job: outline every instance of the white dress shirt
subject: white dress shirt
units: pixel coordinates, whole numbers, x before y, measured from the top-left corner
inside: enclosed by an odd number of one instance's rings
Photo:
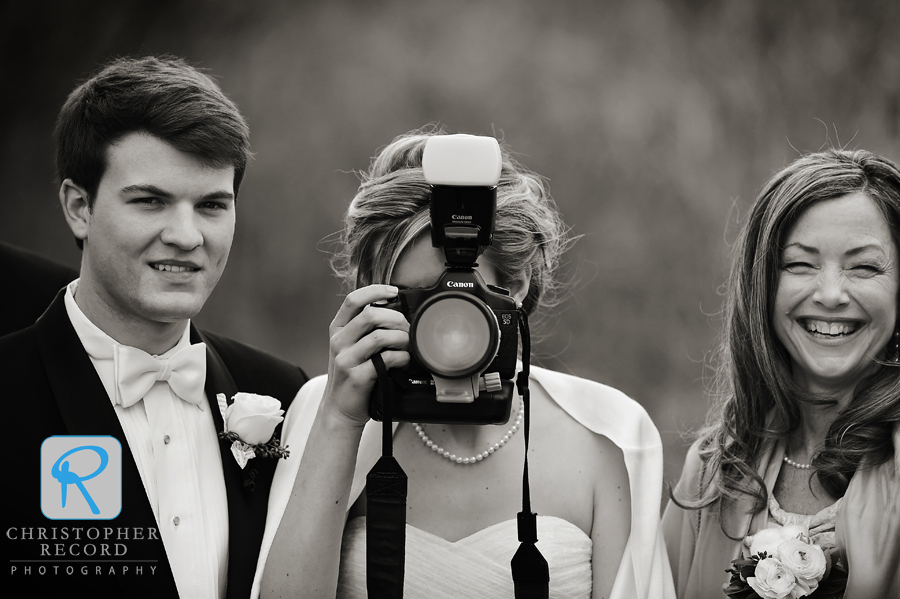
[[[114,408],[137,466],[164,543],[180,598],[223,599],[226,591],[228,551],[228,508],[218,439],[209,403],[205,400],[198,406],[183,401],[175,395],[166,381],[157,381],[142,400],[127,408],[116,404],[115,346],[120,345],[90,321],[74,300],[78,279],[67,286],[65,305],[70,321],[93,364]],[[181,338],[174,347],[156,358],[167,359],[190,344],[188,323]]]

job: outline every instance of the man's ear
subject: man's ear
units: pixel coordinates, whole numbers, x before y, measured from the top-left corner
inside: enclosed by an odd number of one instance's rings
[[[83,240],[88,237],[90,208],[88,201],[88,195],[83,188],[74,183],[71,179],[67,178],[60,184],[59,197],[64,216],[76,239]]]
[[[521,305],[527,296],[530,289],[530,272],[521,271],[518,276],[509,282],[509,290],[511,297],[516,300],[517,304]]]

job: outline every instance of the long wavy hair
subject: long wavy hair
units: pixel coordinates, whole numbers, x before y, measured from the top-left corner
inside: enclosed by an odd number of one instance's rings
[[[368,171],[360,174],[361,184],[345,215],[338,250],[332,257],[332,268],[349,290],[377,283],[389,283],[394,268],[407,246],[430,227],[431,188],[424,178],[421,161],[428,137],[447,134],[440,128],[416,129],[396,138],[373,158]],[[519,164],[505,145],[501,144],[502,166],[497,191],[497,204],[493,242],[484,252],[498,273],[500,285],[506,287],[524,273],[530,276],[530,287],[522,306],[531,315],[539,308],[554,305],[558,297],[559,284],[555,276],[562,254],[570,243],[569,231],[561,219],[544,179]]]
[[[788,437],[800,427],[800,405],[804,402],[827,404],[835,402],[832,398],[806,394],[793,383],[790,355],[777,338],[772,322],[774,299],[778,285],[782,247],[786,234],[808,207],[815,203],[861,192],[874,201],[890,227],[895,249],[900,248],[900,171],[893,162],[863,150],[851,151],[834,149],[801,157],[773,177],[758,196],[735,247],[736,254],[727,287],[724,310],[724,327],[714,363],[716,374],[713,384],[714,406],[699,437],[700,454],[707,477],[698,497],[678,502],[684,507],[721,509],[725,503],[748,495],[754,498],[753,514],[765,509],[768,495],[763,481],[757,473],[762,448],[768,439]],[[850,404],[835,420],[812,464],[824,489],[835,498],[843,496],[854,473],[861,468],[879,465],[894,456],[892,430],[900,420],[900,368],[896,362],[879,360],[880,366],[857,386]]]

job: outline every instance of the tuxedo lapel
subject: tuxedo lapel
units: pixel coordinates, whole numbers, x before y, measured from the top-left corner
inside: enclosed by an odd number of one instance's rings
[[[239,391],[226,365],[208,338],[192,325],[190,334],[191,344],[206,343],[207,363],[206,381],[204,387],[217,432],[224,430],[224,421],[215,395],[222,394],[229,399]],[[220,449],[223,455],[223,464],[225,460],[225,449],[228,449],[227,453],[230,457],[230,443],[224,440],[220,440]]]
[[[35,332],[41,357],[53,395],[67,428],[68,434],[108,434],[118,439],[124,448],[127,444],[124,434],[106,391],[66,314],[62,290],[53,303],[35,325]],[[126,461],[137,471],[133,458]]]
[[[34,326],[35,335],[44,370],[68,435],[109,435],[117,439],[122,447],[122,510],[114,522],[117,527],[157,528],[157,524],[132,453],[109,397],[91,361],[72,326],[65,308],[63,289]],[[129,547],[129,556],[141,559],[158,561],[156,574],[152,576],[117,576],[124,592],[138,596],[146,595],[149,589],[157,593],[174,596],[177,592],[162,542],[145,541],[132,544],[134,548]]]
[[[244,484],[255,465],[253,459],[242,471],[231,451],[231,442],[220,438],[219,443],[228,507],[229,526],[228,597],[247,596],[253,576],[247,577],[247,563],[256,563],[265,523],[267,490],[258,490]],[[217,431],[224,431],[224,423],[216,398],[216,394],[224,394],[228,401],[239,391],[225,363],[209,339],[192,326],[191,343],[204,342],[207,348],[207,374],[205,390]],[[268,485],[268,480],[262,484]]]

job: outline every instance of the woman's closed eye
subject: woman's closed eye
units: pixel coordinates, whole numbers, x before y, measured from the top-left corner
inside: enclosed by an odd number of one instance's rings
[[[783,262],[782,269],[794,274],[809,274],[816,270],[816,266],[809,262],[798,261]]]
[[[872,276],[884,273],[884,269],[880,266],[876,264],[864,263],[851,266],[849,270],[856,275],[865,276]]]

